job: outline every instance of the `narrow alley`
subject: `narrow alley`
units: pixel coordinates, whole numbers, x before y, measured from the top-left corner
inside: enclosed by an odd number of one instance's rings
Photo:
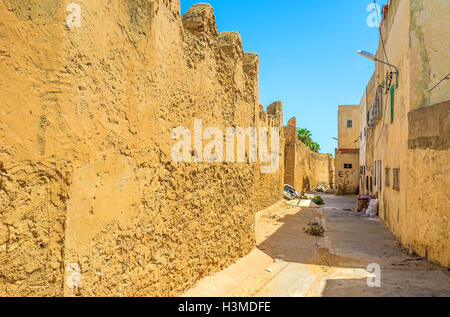
[[[195,297],[211,296],[256,297],[313,297],[318,296],[329,297],[416,296],[450,296],[450,275],[448,271],[417,256],[409,256],[378,217],[374,218],[364,217],[354,210],[356,206],[356,196],[336,196],[322,193],[325,202],[324,206],[291,207],[283,201],[260,212],[256,217],[256,237],[258,246],[253,252],[225,270],[204,279],[183,295]],[[314,237],[304,232],[303,228],[313,222],[320,222],[326,231],[324,237]],[[369,287],[367,281],[374,280],[374,274],[367,271],[369,264],[380,265],[380,287]]]
[[[165,302],[164,312],[273,312],[278,315],[301,297],[370,297],[410,297],[450,297],[450,287],[450,125],[450,0],[285,1],[153,0],[90,1],[86,0],[0,0],[0,298],[137,298],[149,302]]]

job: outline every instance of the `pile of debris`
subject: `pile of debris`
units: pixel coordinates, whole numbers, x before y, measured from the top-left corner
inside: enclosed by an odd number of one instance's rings
[[[321,192],[328,193],[332,191],[331,187],[330,186],[327,182],[319,182],[315,189],[312,191],[317,192]]]
[[[371,217],[374,217],[378,215],[378,204],[379,202],[375,195],[368,195],[364,196],[359,194],[358,198],[358,202],[357,211],[364,215]]]
[[[295,189],[293,186],[286,184],[284,186],[284,197],[288,199],[289,200],[302,199],[306,199],[308,198],[304,196],[304,193],[299,194]]]
[[[286,184],[284,186],[284,197],[288,200],[285,204],[296,207],[304,207],[319,208],[319,204],[320,205],[324,204],[323,200],[321,196],[317,196],[313,194],[308,194],[304,191],[298,193],[293,186]]]

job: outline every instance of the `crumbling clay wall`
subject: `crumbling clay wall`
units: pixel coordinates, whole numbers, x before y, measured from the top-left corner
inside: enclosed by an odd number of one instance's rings
[[[450,185],[449,169],[450,157],[450,142],[449,138],[450,128],[448,121],[450,114],[450,101],[446,101],[431,106],[419,108],[409,113],[408,118],[409,131],[408,136],[408,166],[413,166],[408,171],[408,184],[399,184],[399,190],[408,190],[408,217],[399,225],[395,221],[390,221],[389,225],[396,228],[400,234],[401,240],[404,246],[422,256],[445,267],[450,267],[449,225],[448,221],[450,200],[447,191]]]
[[[278,172],[261,175],[260,163],[234,163],[174,162],[170,156],[173,145],[172,129],[185,126],[194,135],[194,119],[202,119],[203,128],[216,127],[225,131],[225,127],[282,126],[282,107],[280,102],[270,106],[266,114],[274,119],[266,122],[258,119],[261,115],[258,98],[258,55],[244,52],[238,32],[218,33],[213,10],[208,4],[193,6],[181,19],[179,0],[106,1],[94,0],[76,0],[81,9],[81,26],[71,28],[66,25],[67,9],[60,0],[0,0],[0,296],[172,296],[180,294],[202,277],[229,265],[252,250],[254,246],[254,217],[257,210],[282,197],[283,157]],[[193,150],[196,159],[203,155]]]
[[[292,185],[297,191],[308,190],[315,190],[320,183],[327,191],[332,189],[333,185],[334,171],[334,158],[328,154],[312,152],[305,144],[298,139],[296,117],[289,120],[288,125],[284,127],[285,143],[285,184]]]

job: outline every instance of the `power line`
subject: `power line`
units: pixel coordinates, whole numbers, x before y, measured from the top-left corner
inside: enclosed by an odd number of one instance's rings
[[[430,89],[428,93],[430,93],[445,80],[446,80],[450,79],[450,73],[448,73],[445,77],[440,80],[434,87]]]
[[[379,26],[379,30],[380,38],[382,45],[385,57],[389,65],[390,63],[385,47],[385,45],[382,33],[380,17],[379,18],[378,10],[376,10],[377,14],[377,18]],[[383,115],[382,128],[380,134],[376,143],[375,147],[376,149],[378,145],[382,135],[383,135],[384,129],[384,124],[386,116],[387,108],[387,103],[389,94],[386,94],[386,99],[384,104],[385,110]],[[378,5],[376,1],[377,0],[374,0],[375,7],[376,9]],[[392,66],[388,65],[390,69],[391,73],[392,71]]]
[[[386,48],[385,50],[385,45],[382,33],[381,26],[382,28],[381,23],[377,8],[378,6],[376,0],[374,0],[375,8],[376,10],[378,23],[379,27],[378,26],[381,41],[385,57],[388,63],[389,64],[391,64],[387,55]],[[393,66],[389,65],[390,71],[392,72],[392,67]]]

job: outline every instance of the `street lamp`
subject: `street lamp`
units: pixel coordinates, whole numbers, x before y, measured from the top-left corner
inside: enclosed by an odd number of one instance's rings
[[[380,60],[374,55],[366,51],[360,50],[357,53],[362,56],[367,58],[373,61],[378,62],[385,64],[394,68],[396,72],[396,88],[398,88],[399,82],[399,71],[397,67],[391,64],[384,61]]]

